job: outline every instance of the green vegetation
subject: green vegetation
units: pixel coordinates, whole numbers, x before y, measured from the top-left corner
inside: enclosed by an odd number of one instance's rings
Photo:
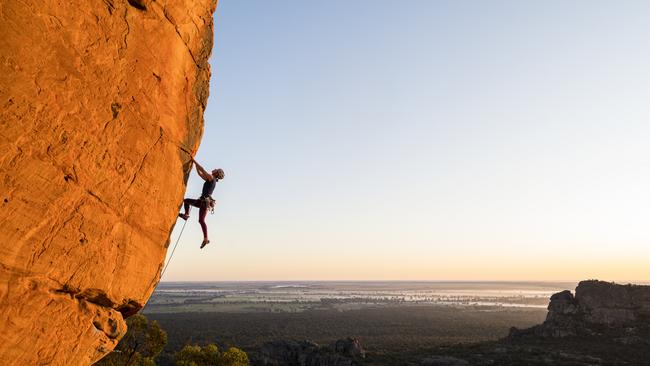
[[[168,314],[147,314],[150,318],[158,320],[169,333],[169,342],[166,353],[174,353],[189,343],[207,344],[215,342],[223,346],[234,346],[248,350],[258,347],[266,342],[280,339],[309,340],[323,344],[350,336],[359,338],[366,350],[378,352],[400,352],[408,349],[463,342],[474,342],[498,339],[507,336],[510,327],[526,328],[542,322],[547,312],[542,309],[491,307],[430,306],[410,306],[366,308],[345,311],[331,310],[315,310],[292,313],[286,312],[233,313],[195,312]]]
[[[149,321],[145,316],[138,314],[127,319],[128,331],[113,351],[94,365],[97,366],[155,366],[157,357],[167,345],[167,334],[155,320]],[[247,354],[238,348],[230,347],[226,352],[220,352],[216,344],[209,344],[203,347],[199,346],[187,345],[173,356],[174,366],[248,366],[249,362]]]
[[[542,322],[546,314],[545,309],[525,308],[424,305],[404,305],[392,307],[370,307],[345,311],[333,310],[311,310],[299,312],[212,312],[193,312],[169,314],[147,314],[150,318],[158,320],[169,333],[169,343],[159,358],[159,365],[174,365],[173,355],[189,343],[207,344],[216,342],[223,348],[233,346],[244,349],[251,359],[264,343],[276,340],[310,340],[322,345],[327,345],[334,341],[348,336],[358,338],[367,352],[369,364],[399,365],[402,360],[418,361],[436,351],[437,346],[495,340],[507,336],[510,326],[525,328]]]
[[[248,357],[246,353],[236,348],[232,347],[225,352],[220,352],[215,344],[210,344],[203,347],[199,346],[193,346],[187,345],[180,351],[176,353],[174,357],[176,366],[245,366],[249,364]]]
[[[155,365],[154,359],[164,348],[167,343],[167,333],[160,327],[156,321],[149,321],[145,316],[137,314],[127,319],[128,331],[117,346],[114,351],[95,364],[99,366],[123,366],[127,365],[138,366],[150,366]]]

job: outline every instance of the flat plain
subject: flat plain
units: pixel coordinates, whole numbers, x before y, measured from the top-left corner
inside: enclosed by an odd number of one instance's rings
[[[169,339],[167,349],[160,359],[163,366],[168,355],[190,343],[197,344],[215,343],[222,347],[236,346],[253,352],[266,342],[276,340],[309,340],[321,344],[328,344],[338,339],[349,337],[358,338],[368,353],[368,361],[387,362],[392,359],[416,361],[438,347],[493,341],[505,337],[512,326],[526,328],[544,321],[549,295],[557,291],[574,285],[569,283],[480,283],[458,282],[335,282],[283,283],[265,282],[261,283],[181,283],[161,284],[144,311],[146,316],[157,321],[167,331]]]

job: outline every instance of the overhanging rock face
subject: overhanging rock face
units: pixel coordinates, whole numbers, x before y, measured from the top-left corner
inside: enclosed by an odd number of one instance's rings
[[[123,319],[142,308],[156,286],[190,166],[185,150],[196,151],[203,131],[203,112],[207,101],[210,71],[207,61],[212,48],[213,30],[212,14],[217,0],[0,0],[0,219],[0,360],[7,365],[90,365],[112,349],[127,330]]]

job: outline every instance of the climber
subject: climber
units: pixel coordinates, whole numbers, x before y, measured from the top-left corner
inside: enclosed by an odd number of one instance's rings
[[[213,169],[210,175],[201,165],[192,158],[190,159],[195,164],[198,175],[205,180],[203,185],[201,197],[198,199],[184,199],[184,213],[179,213],[179,217],[186,221],[189,218],[190,206],[199,207],[199,222],[203,232],[204,238],[200,248],[204,248],[209,243],[207,227],[205,220],[208,210],[214,210],[215,201],[211,196],[218,181],[224,178],[224,171],[221,169]]]

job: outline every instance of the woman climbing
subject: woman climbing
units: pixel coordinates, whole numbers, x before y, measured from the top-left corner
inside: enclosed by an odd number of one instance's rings
[[[207,227],[205,220],[208,210],[213,209],[215,200],[210,196],[212,194],[218,181],[224,178],[224,171],[221,169],[213,169],[210,175],[201,165],[192,158],[191,158],[195,165],[198,175],[205,181],[203,185],[201,197],[198,199],[184,199],[184,213],[179,213],[179,217],[185,220],[189,219],[190,206],[199,207],[199,222],[203,232],[204,238],[200,248],[204,247],[209,243]]]

